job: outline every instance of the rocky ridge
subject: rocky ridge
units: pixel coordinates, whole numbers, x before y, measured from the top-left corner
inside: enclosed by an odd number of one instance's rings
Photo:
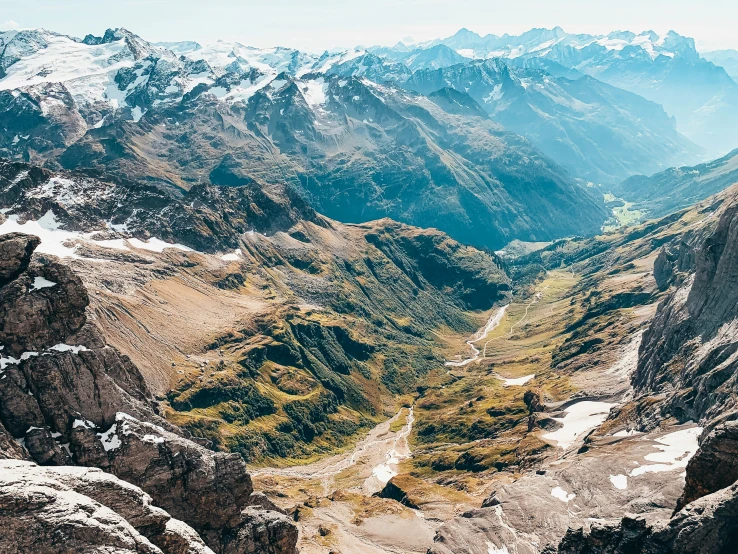
[[[570,530],[559,546],[559,552],[626,552],[636,550],[655,552],[730,552],[738,535],[734,522],[736,511],[736,473],[732,459],[735,448],[734,324],[736,295],[732,288],[734,282],[736,206],[734,189],[730,189],[711,201],[719,206],[714,219],[691,249],[692,271],[675,281],[668,296],[662,301],[654,318],[642,337],[637,368],[633,374],[634,400],[610,416],[617,419],[630,412],[640,429],[649,429],[668,419],[699,421],[706,429],[700,439],[700,448],[687,464],[685,488],[671,518],[663,514],[624,518],[621,522],[598,525],[588,531]]]
[[[650,218],[662,217],[673,211],[680,210],[717,193],[734,184],[738,175],[736,168],[738,153],[734,151],[719,159],[691,167],[675,167],[649,176],[641,175],[631,177],[612,188],[612,192],[634,203],[636,209],[645,210]]]

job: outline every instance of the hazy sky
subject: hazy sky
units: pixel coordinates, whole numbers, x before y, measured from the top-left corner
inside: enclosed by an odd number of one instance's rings
[[[125,27],[151,41],[192,39],[205,42],[219,39],[234,39],[257,46],[282,45],[317,51],[337,47],[394,43],[406,37],[422,40],[451,35],[463,26],[481,34],[516,34],[534,27],[562,26],[566,31],[597,34],[617,30],[641,31],[651,29],[659,33],[672,29],[682,34],[694,37],[701,49],[738,48],[738,1],[734,0],[504,0],[403,0],[272,0],[266,1],[206,0],[0,0],[0,29],[12,27],[43,27],[79,37],[89,33],[101,35],[107,27]]]

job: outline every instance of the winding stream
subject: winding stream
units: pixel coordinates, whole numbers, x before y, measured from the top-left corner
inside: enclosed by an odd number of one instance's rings
[[[496,328],[500,323],[509,305],[507,305],[500,308],[491,315],[486,325],[475,333],[470,340],[466,341],[466,344],[470,346],[473,354],[471,358],[468,358],[461,361],[447,361],[444,366],[451,367],[462,367],[479,360],[481,351],[474,344],[485,339],[486,339],[490,332]]]
[[[352,451],[330,457],[310,464],[285,468],[273,468],[252,470],[252,475],[266,474],[309,479],[321,479],[325,487],[329,488],[334,477],[355,465],[362,465],[365,476],[361,489],[367,494],[372,494],[382,488],[397,472],[399,462],[412,456],[408,439],[415,420],[413,407],[408,410],[406,424],[397,432],[390,431],[390,427],[403,413],[402,408],[396,415],[372,428],[362,440],[358,442]]]

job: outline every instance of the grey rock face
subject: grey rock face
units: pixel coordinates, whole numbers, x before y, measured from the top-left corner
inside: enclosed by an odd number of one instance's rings
[[[274,512],[248,508],[242,511],[242,524],[225,535],[222,539],[223,546],[222,554],[297,554],[296,544],[297,540],[297,530],[293,523],[284,515]]]
[[[18,553],[106,552],[148,554],[214,554],[204,544],[193,530],[181,522],[171,519],[167,513],[151,504],[151,498],[138,488],[97,469],[69,467],[42,468],[29,462],[7,460],[0,463],[0,546],[3,552]]]
[[[158,504],[179,518],[198,528],[213,528],[234,527],[240,523],[240,510],[248,506],[253,487],[240,454],[214,453],[157,425],[139,421],[124,413],[118,413],[111,427],[97,435],[104,448],[97,451],[101,458],[85,460],[87,464],[102,467],[122,479],[140,486],[150,494]],[[71,450],[76,453],[83,445],[72,443]]]
[[[677,507],[679,509],[699,498],[730,486],[738,480],[738,421],[730,421],[719,425],[704,438],[697,453],[689,462],[687,470],[685,489]]]
[[[71,449],[76,459],[83,463],[103,468],[128,482],[134,483],[149,493],[157,504],[198,530],[209,544],[216,544],[225,553],[240,554],[254,552],[281,554],[293,554],[297,538],[296,527],[285,515],[274,511],[253,508],[253,488],[242,458],[236,454],[214,453],[195,443],[152,423],[139,421],[124,413],[119,413],[111,427],[93,438],[91,432],[78,429],[72,440]]]
[[[33,427],[26,432],[24,445],[34,460],[41,465],[65,465],[71,463],[71,459],[54,439],[51,433],[48,429]]]
[[[638,553],[661,554],[726,554],[734,552],[738,539],[738,526],[735,521],[738,516],[738,485],[733,485],[696,501],[683,509],[670,520],[658,520],[650,522],[643,518],[625,517],[619,524],[594,524],[588,533],[581,529],[569,530],[557,549],[559,554],[625,554]]]
[[[667,290],[672,281],[674,269],[672,264],[668,257],[666,251],[662,249],[654,261],[654,277],[660,290]]]
[[[643,336],[637,369],[633,376],[633,385],[637,392],[643,394],[664,394],[668,396],[661,413],[673,415],[682,420],[711,420],[737,409],[735,391],[738,381],[738,333],[732,324],[738,315],[738,206],[732,205],[724,209],[716,227],[693,251],[695,272],[693,277],[689,278],[660,305],[654,318]]]
[[[29,267],[15,279],[0,289],[0,343],[4,345],[7,352],[19,356],[26,352],[36,352],[63,342],[68,337],[79,331],[86,320],[84,311],[89,302],[87,294],[80,280],[65,266],[55,263],[42,266]],[[40,289],[34,287],[35,280],[40,277],[54,284]],[[4,256],[5,248],[14,249],[14,243],[4,243],[0,247]],[[28,247],[34,248],[35,237],[27,237]]]
[[[18,233],[12,233],[0,236],[0,250],[2,254],[0,261],[0,286],[3,286],[18,277],[28,266],[34,250],[40,243],[39,237],[33,237],[29,240],[29,236]]]
[[[0,424],[0,460],[7,459],[16,459],[20,460],[28,458],[28,453],[24,448],[16,442],[1,423]]]

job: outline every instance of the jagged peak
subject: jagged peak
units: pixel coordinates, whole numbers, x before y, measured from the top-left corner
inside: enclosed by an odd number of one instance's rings
[[[468,29],[469,28],[463,27],[452,36],[455,37],[472,37],[480,39],[482,38],[482,36],[475,32]]]

